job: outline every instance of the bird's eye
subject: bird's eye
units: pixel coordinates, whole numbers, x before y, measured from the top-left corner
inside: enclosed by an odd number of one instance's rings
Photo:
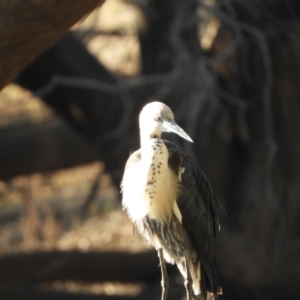
[[[162,122],[162,118],[161,117],[157,117],[156,120],[156,121],[161,122]]]

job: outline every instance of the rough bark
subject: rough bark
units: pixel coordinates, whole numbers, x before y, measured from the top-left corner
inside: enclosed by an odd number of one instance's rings
[[[66,33],[68,29],[98,5],[103,3],[103,0],[74,1],[70,0],[63,1],[53,0],[5,0],[0,2],[0,67],[1,71],[0,78],[0,89],[15,78],[23,69],[39,55],[56,42]]]

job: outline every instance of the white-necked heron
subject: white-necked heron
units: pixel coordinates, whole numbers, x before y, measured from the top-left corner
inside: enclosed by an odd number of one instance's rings
[[[188,300],[192,300],[194,295],[206,300],[209,293],[213,297],[222,292],[216,269],[214,243],[216,232],[219,226],[216,216],[216,208],[223,208],[222,201],[217,192],[213,189],[205,175],[191,157],[181,148],[172,142],[161,139],[162,132],[173,132],[192,143],[192,139],[175,123],[173,113],[169,107],[160,102],[153,102],[146,105],[141,112],[139,118],[140,128],[141,148],[133,153],[127,161],[122,182],[123,206],[132,221],[138,230],[158,251],[162,275],[162,300],[167,300],[168,278],[165,262],[176,263],[185,280],[185,284]]]

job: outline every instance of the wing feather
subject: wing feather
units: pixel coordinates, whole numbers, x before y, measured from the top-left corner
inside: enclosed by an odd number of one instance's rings
[[[185,172],[181,175],[182,181],[182,192],[177,200],[177,204],[182,216],[182,223],[198,253],[201,267],[201,288],[203,295],[206,295],[206,290],[215,294],[220,292],[221,288],[217,274],[215,259],[215,248],[214,243],[217,229],[220,227],[217,218],[217,211],[224,212],[223,200],[209,182],[206,176],[193,159],[184,152],[180,147],[173,143],[168,141],[164,141],[170,153],[169,160],[169,165],[173,168],[174,172],[178,172],[178,166],[185,168]]]

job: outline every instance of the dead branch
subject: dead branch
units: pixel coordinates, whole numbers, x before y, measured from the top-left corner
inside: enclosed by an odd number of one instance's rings
[[[59,291],[52,289],[25,285],[25,286],[16,285],[7,287],[0,286],[0,300],[38,300],[42,299],[47,300],[132,300],[146,300],[147,298],[143,298],[138,296],[134,297],[130,296],[112,296],[95,294],[81,293],[80,292],[76,293],[69,292],[63,291]]]
[[[158,266],[158,260],[156,252],[152,251],[134,254],[118,252],[96,253],[98,252],[60,251],[53,251],[49,252],[22,253],[2,256],[0,259],[0,285],[17,283],[28,284],[34,284],[44,282],[52,282],[58,280],[70,280],[82,282],[103,282],[108,281],[131,282],[146,282],[150,283],[159,280],[160,276],[160,270]]]
[[[7,255],[0,258],[0,267],[2,271],[0,275],[0,299],[18,299],[27,300],[44,299],[75,300],[79,299],[88,300],[98,299],[103,300],[151,300],[160,297],[161,291],[160,272],[156,250],[137,254],[111,252],[105,253],[70,251],[68,252],[53,251],[51,252],[23,253],[21,254]],[[89,294],[79,292],[75,293],[64,291],[60,291],[43,287],[41,283],[50,283],[56,281],[64,281],[69,280],[85,283],[105,282],[109,281],[129,283],[135,282],[140,283],[142,282],[147,283],[147,287],[138,296],[112,296]],[[183,283],[177,280],[178,271],[175,267],[169,266],[168,271],[172,288],[169,293],[170,298],[177,300],[181,299],[185,292]]]
[[[106,295],[78,292],[74,293],[65,291],[61,291],[43,287],[39,287],[32,285],[24,285],[20,284],[5,286],[0,286],[0,300],[38,300],[42,299],[49,300],[148,300],[159,299],[161,295],[161,286],[160,279],[147,287],[139,294],[135,296],[109,295],[111,296]],[[169,298],[173,300],[179,300],[183,299],[185,292],[183,282],[178,282],[177,276],[175,274],[171,274],[170,279],[170,286],[172,287],[169,291]]]
[[[2,163],[0,170],[0,179],[7,179],[20,174],[28,174],[36,172],[42,172],[71,167],[80,164],[88,163],[98,160],[98,155],[97,151],[92,145],[71,130],[65,123],[58,119],[53,120],[36,126],[30,126],[17,129],[10,129],[0,133],[0,155]]]

